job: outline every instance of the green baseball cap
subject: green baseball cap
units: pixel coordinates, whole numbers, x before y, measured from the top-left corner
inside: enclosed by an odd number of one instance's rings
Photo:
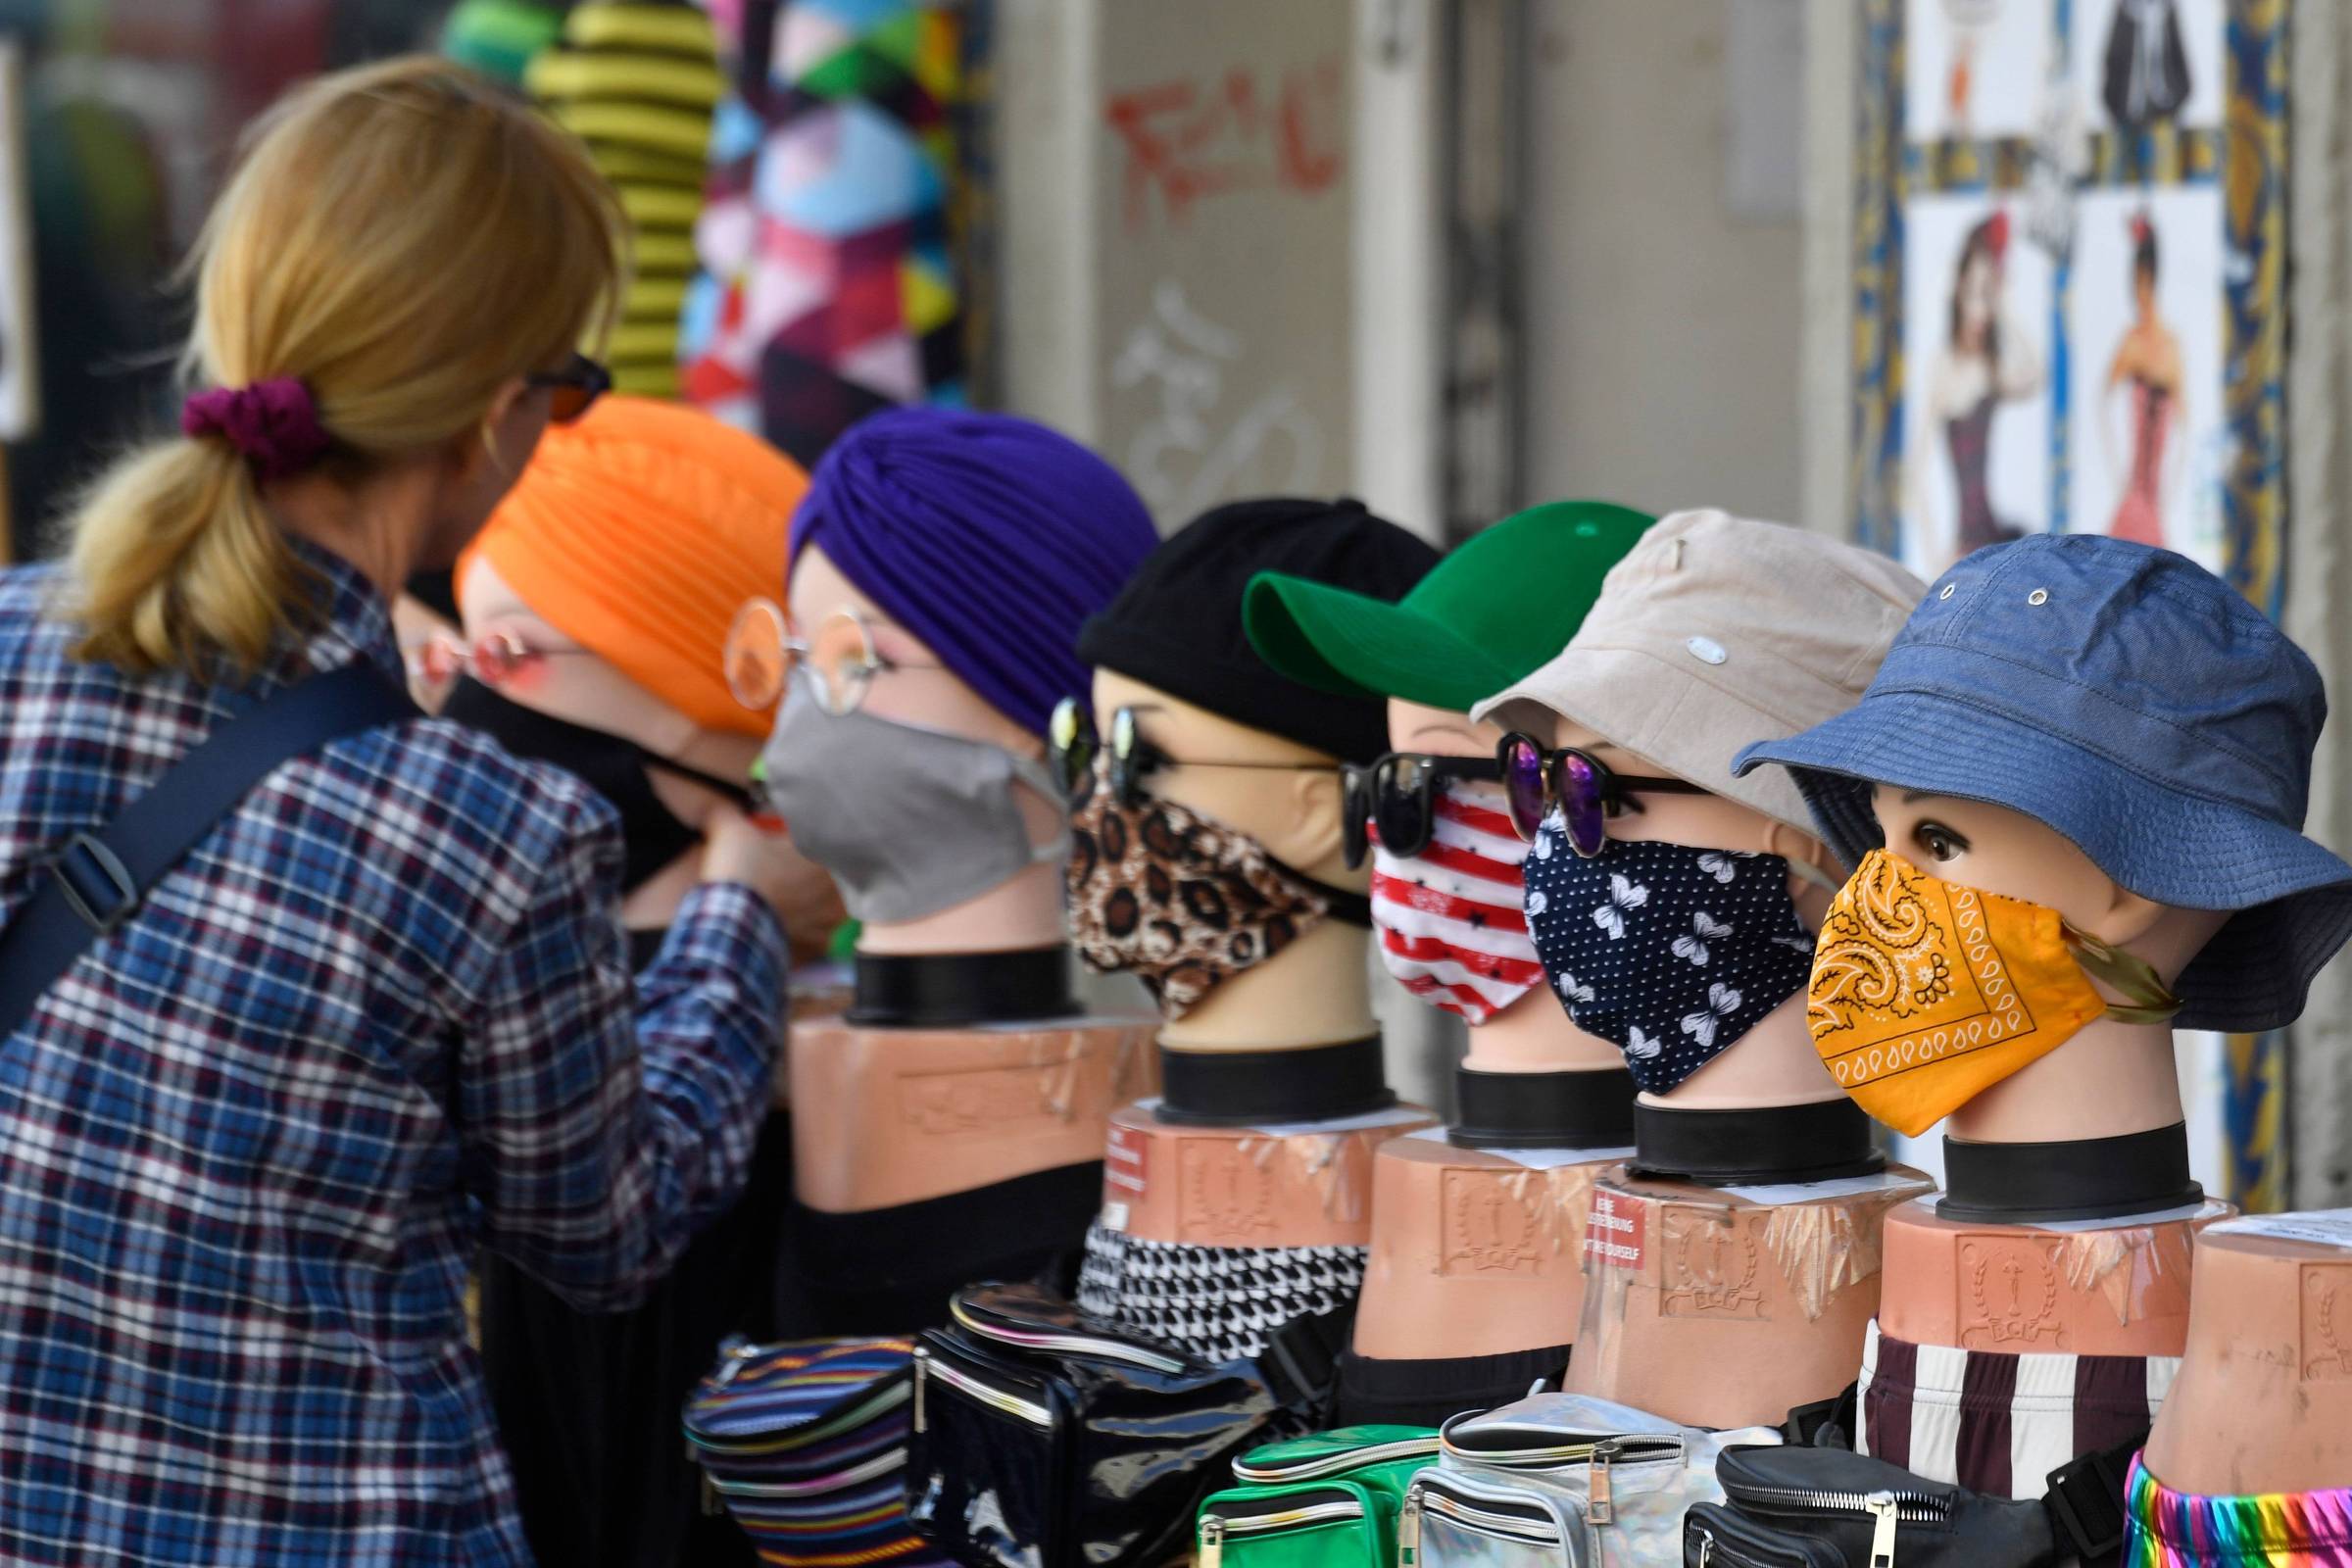
[[[1266,663],[1293,680],[1344,695],[1392,698],[1460,713],[1521,679],[1561,653],[1600,592],[1603,578],[1656,518],[1624,506],[1594,501],[1562,501],[1531,508],[1487,527],[1448,554],[1402,599],[1392,604],[1298,576],[1260,571],[1247,587],[1243,616],[1250,641]]]

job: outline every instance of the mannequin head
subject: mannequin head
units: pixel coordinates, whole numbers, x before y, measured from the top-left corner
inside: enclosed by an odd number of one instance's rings
[[[1795,789],[1780,781],[1734,778],[1730,761],[1749,741],[1836,713],[1855,701],[1919,591],[1916,579],[1884,558],[1780,525],[1697,511],[1664,517],[1613,570],[1576,635],[1556,659],[1473,710],[1554,746],[1577,748],[1618,779],[1665,778],[1697,788],[1685,794],[1630,784],[1594,858],[1573,858],[1565,843],[1538,841],[1529,871],[1532,925],[1543,949],[1548,929],[1532,907],[1538,884],[1569,877],[1566,906],[1551,909],[1546,969],[1580,1020],[1619,1041],[1650,1105],[1687,1109],[1746,1109],[1818,1103],[1838,1098],[1806,1031],[1802,950],[1838,877]],[[1582,916],[1613,902],[1620,871],[1629,897],[1621,931]],[[1781,857],[1788,867],[1743,870],[1721,854]]]
[[[1369,871],[1347,868],[1342,851],[1342,796],[1336,760],[1327,754],[1234,721],[1107,668],[1094,676],[1093,701],[1098,714],[1133,709],[1140,734],[1176,764],[1152,775],[1145,786],[1152,797],[1180,805],[1261,845],[1274,859],[1328,887],[1362,894]],[[1375,1030],[1365,987],[1356,979],[1363,957],[1360,929],[1329,918],[1308,927],[1282,953],[1224,981],[1162,1031],[1162,1042],[1174,1049],[1247,1049],[1328,1044],[1364,1037]],[[1337,989],[1301,984],[1301,978],[1337,973]],[[1250,767],[1184,765],[1194,760],[1249,763]]]
[[[2177,555],[2103,536],[2046,534],[1978,552],[1952,568],[1911,615],[1869,692],[1851,710],[1793,737],[1753,747],[1738,763],[1743,773],[1768,760],[1789,766],[1840,858],[1852,864],[1880,847],[1940,882],[2034,904],[2149,966],[2181,1003],[2171,1021],[2132,1021],[2096,1011],[2126,1000],[2098,978],[2089,1020],[1982,1088],[1952,1112],[1952,1136],[1989,1144],[2091,1139],[2171,1126],[2180,1116],[2171,1052],[2172,1027],[2254,1030],[2281,1026],[2299,1011],[2311,975],[2352,933],[2352,868],[2300,834],[2311,760],[2326,704],[2310,661],[2227,584]],[[1907,1029],[1856,1014],[1850,1045]],[[1942,1104],[1915,1100],[1909,1108],[1923,1121]]]
[[[616,799],[634,863],[650,842],[677,850],[626,890],[623,918],[637,928],[664,926],[699,871],[690,841],[661,827],[660,809],[692,829],[730,792],[713,786],[748,779],[763,723],[729,698],[714,662],[733,606],[780,566],[785,523],[807,483],[796,466],[758,441],[694,411],[619,396],[605,399],[579,424],[550,430],[536,459],[463,561],[456,575],[463,636],[426,635],[412,642],[412,663],[440,687],[458,677],[450,715],[487,728],[517,754],[572,765],[582,757],[517,712],[523,710],[627,743],[643,757],[612,756],[609,765],[642,774],[660,808],[651,812]],[[796,936],[820,940],[831,903],[810,867],[810,900]],[[482,648],[521,657],[481,661]]]
[[[1064,805],[1042,769],[1046,721],[1054,700],[1084,676],[1071,652],[1082,618],[1104,605],[1156,540],[1141,503],[1107,464],[1047,427],[1009,416],[908,408],[864,419],[828,451],[793,522],[787,621],[809,651],[784,701],[769,758],[769,790],[819,859],[830,863],[863,923],[858,951],[878,955],[981,953],[1049,947],[1061,941],[1059,866]],[[839,713],[812,698],[805,670],[833,671],[858,666],[857,697]],[[941,853],[933,882],[910,856],[982,840],[958,881]]]
[[[1181,531],[1152,556],[1109,609],[1087,624],[1078,654],[1097,667],[1089,689],[1096,733],[1110,740],[1079,790],[1080,844],[1071,867],[1072,915],[1082,951],[1103,967],[1134,967],[1156,991],[1171,1021],[1162,1042],[1172,1050],[1251,1050],[1332,1044],[1371,1035],[1362,898],[1369,872],[1345,863],[1342,763],[1367,764],[1385,748],[1385,714],[1377,698],[1329,696],[1279,675],[1252,651],[1243,624],[1245,582],[1258,568],[1281,568],[1392,601],[1426,573],[1436,554],[1411,535],[1352,503],[1273,500],[1221,507]],[[1112,782],[1121,710],[1133,710],[1133,734],[1162,765],[1138,769],[1140,799],[1122,800]],[[1238,914],[1246,930],[1227,936],[1224,921]],[[1152,801],[1176,808],[1173,819],[1153,811]]]
[[[1467,1068],[1480,1072],[1527,1072],[1617,1067],[1616,1049],[1577,1031],[1546,989],[1525,933],[1519,861],[1526,850],[1499,824],[1500,787],[1490,780],[1428,774],[1415,760],[1494,758],[1501,725],[1468,717],[1471,705],[1549,660],[1583,620],[1607,573],[1655,519],[1601,501],[1565,501],[1537,506],[1487,527],[1451,553],[1395,605],[1298,577],[1266,571],[1251,581],[1244,608],[1252,646],[1276,670],[1324,691],[1388,699],[1390,761],[1366,785],[1384,798],[1372,804],[1366,837],[1378,839],[1380,823],[1426,823],[1430,842],[1406,825],[1404,842],[1376,845],[1373,915],[1385,967],[1422,1001],[1465,1018],[1472,1030]]]

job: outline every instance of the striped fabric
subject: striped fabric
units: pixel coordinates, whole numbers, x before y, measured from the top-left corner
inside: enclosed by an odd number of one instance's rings
[[[793,1342],[760,1347],[735,1342],[725,1348],[718,1369],[699,1387],[684,1415],[685,1434],[713,1490],[753,1542],[762,1562],[790,1568],[861,1568],[881,1564],[948,1568],[913,1533],[906,1519],[905,1491],[911,1410],[911,1341],[872,1339]]]
[[[1446,783],[1436,795],[1437,821],[1430,845],[1419,855],[1403,859],[1378,846],[1376,826],[1371,901],[1386,968],[1409,991],[1434,1005],[1480,1025],[1544,981],[1544,971],[1526,926],[1521,864],[1529,850],[1503,814],[1458,793],[1458,786]]]
[[[1978,1351],[1913,1344],[1883,1333],[1875,1318],[1870,1325],[1859,1383],[1859,1451],[1887,1460],[1929,1480],[1953,1483],[1993,1495],[2034,1500],[2044,1494],[2048,1473],[2080,1456],[2145,1435],[2180,1368],[2180,1358]]]

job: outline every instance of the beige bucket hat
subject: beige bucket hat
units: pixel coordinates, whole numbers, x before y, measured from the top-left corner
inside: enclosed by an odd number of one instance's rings
[[[1570,719],[1679,777],[1810,834],[1817,831],[1804,800],[1785,769],[1761,769],[1737,779],[1731,765],[1743,747],[1807,730],[1856,705],[1926,586],[1886,556],[1786,525],[1698,509],[1664,516],[1609,573],[1580,629],[1557,658],[1473,708],[1471,716],[1544,733],[1530,705]]]

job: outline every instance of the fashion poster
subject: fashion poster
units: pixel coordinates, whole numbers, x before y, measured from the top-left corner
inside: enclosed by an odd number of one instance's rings
[[[1905,0],[1908,40],[1906,98],[1917,133],[1930,139],[2020,135],[2029,132],[2032,112],[2055,58],[2051,45],[2051,0]]]
[[[2054,274],[2050,256],[2024,240],[2008,204],[1967,194],[1918,198],[1908,209],[1904,363],[1910,374],[1904,482],[1905,556],[1914,564],[1948,562],[1968,552],[2046,526],[2052,406],[2050,333]]]
[[[2043,530],[2113,534],[2175,550],[2213,569],[2273,617],[2284,608],[2287,107],[2291,5],[2285,0],[1861,0],[1854,169],[1851,508],[1856,537],[1933,579],[1964,553],[2018,534]],[[2197,1170],[2211,1189],[2257,1209],[2283,1195],[2284,1036],[2181,1036],[2180,1066]],[[1903,1155],[1933,1165],[1932,1141]]]
[[[2167,123],[2181,130],[2214,128],[2223,124],[2226,94],[2224,56],[2227,23],[2225,0],[2071,0],[2077,37],[2086,46],[2073,49],[2072,77],[2088,124],[2137,134]]]
[[[2223,220],[2218,186],[2147,193],[2102,192],[2082,198],[2070,292],[2071,341],[2067,400],[2072,462],[2068,525],[2075,532],[2104,532],[2177,550],[2217,571],[2224,564],[2223,492],[2231,442],[2224,402],[2221,294]]]

